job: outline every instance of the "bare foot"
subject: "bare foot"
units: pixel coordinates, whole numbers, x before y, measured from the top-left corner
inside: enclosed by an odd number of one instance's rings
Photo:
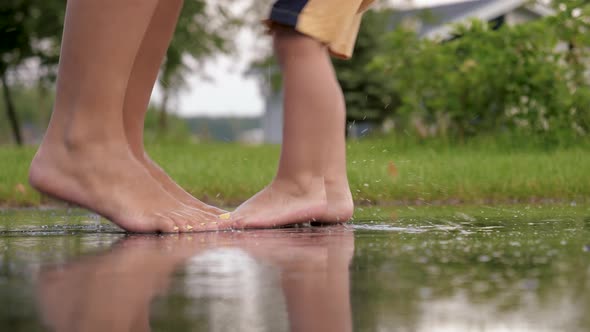
[[[354,205],[349,187],[347,182],[330,181],[324,181],[322,185],[313,185],[304,188],[285,181],[281,182],[277,180],[237,208],[235,212],[231,213],[231,218],[244,228],[254,228],[275,227],[307,222],[328,223],[343,223],[349,221],[353,215]]]
[[[307,185],[302,185],[291,181],[279,180],[275,179],[270,185],[241,205],[236,210],[232,215],[232,219],[241,227],[246,228],[259,228],[276,227],[319,220],[327,211],[327,202],[323,178],[317,178],[307,181]]]
[[[321,223],[341,223],[349,221],[352,218],[354,210],[354,204],[348,183],[346,179],[343,181],[333,181],[326,178],[325,185],[328,205],[325,213],[317,220]]]
[[[94,211],[107,218],[125,230],[133,232],[182,232],[212,230],[229,228],[229,223],[209,214],[187,206],[176,200],[163,189],[158,182],[154,180],[140,162],[133,158],[126,144],[67,144],[54,140],[50,143],[48,137],[39,149],[31,165],[29,177],[32,186],[44,193]]]
[[[156,181],[158,181],[163,188],[176,199],[186,205],[217,216],[218,215],[226,213],[227,211],[204,203],[193,196],[181,187],[157,164],[146,154],[144,152],[144,157],[140,161]]]

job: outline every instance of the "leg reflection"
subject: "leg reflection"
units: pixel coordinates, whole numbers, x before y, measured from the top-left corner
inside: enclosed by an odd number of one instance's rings
[[[163,236],[131,236],[122,240],[106,253],[79,259],[61,266],[46,268],[40,273],[37,292],[39,305],[45,324],[53,331],[148,331],[150,327],[150,304],[158,294],[168,295],[159,303],[162,310],[154,313],[161,318],[158,322],[166,327],[177,326],[175,319],[181,319],[186,328],[199,330],[200,325],[211,332],[232,330],[249,331],[248,327],[254,321],[258,322],[257,327],[270,331],[284,330],[289,326],[292,331],[352,331],[349,291],[349,266],[354,248],[353,233],[344,226],[338,225],[332,227],[286,230],[267,230],[227,233],[205,233]],[[259,268],[265,271],[272,271],[275,277],[279,276],[281,282],[269,275],[261,274],[255,279],[244,278],[244,270]],[[236,301],[240,296],[257,294],[259,301]],[[217,313],[220,303],[224,309],[223,322],[216,325]],[[190,307],[211,310],[200,310],[206,316],[196,317]],[[177,268],[180,273],[175,275],[173,287],[169,287],[172,274]],[[223,261],[224,255],[234,267],[228,270]],[[183,299],[172,304],[164,300],[170,297]],[[259,303],[277,303],[283,304],[262,308]],[[279,292],[284,293],[284,301],[277,301]],[[284,304],[288,313],[288,325],[285,319]],[[224,297],[214,294],[224,291]],[[227,253],[216,257],[215,252]],[[255,305],[243,307],[244,302]],[[270,326],[284,326],[277,330]],[[240,272],[239,265],[246,267]]]
[[[46,268],[40,273],[37,292],[38,304],[44,322],[51,330],[58,331],[149,331],[149,305],[154,296],[165,291],[170,276],[175,269],[187,259],[207,245],[207,236],[202,234],[196,242],[192,235],[146,236],[131,236],[123,239],[107,252],[93,257],[85,257],[62,266]]]
[[[245,249],[257,258],[273,265],[281,270],[281,283],[286,300],[290,327],[291,331],[304,331],[308,332],[319,331],[352,331],[351,309],[349,294],[349,267],[354,249],[354,241],[353,232],[342,225],[324,228],[304,230],[303,232],[278,234],[271,231],[262,231],[255,237],[249,239],[256,242],[252,244],[243,243]]]

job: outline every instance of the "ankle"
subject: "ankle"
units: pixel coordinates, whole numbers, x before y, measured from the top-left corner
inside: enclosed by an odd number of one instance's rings
[[[127,145],[124,137],[120,137],[115,133],[102,132],[98,130],[84,130],[77,129],[73,130],[66,132],[62,141],[61,142],[68,152],[73,152],[71,153],[88,151],[94,149],[102,150],[111,148],[124,147]]]
[[[328,187],[337,187],[341,188],[346,187],[348,189],[349,185],[348,179],[345,173],[344,175],[340,176],[328,176],[324,177],[324,182],[327,188]]]
[[[304,175],[299,175],[297,176],[278,176],[272,181],[271,187],[279,188],[283,191],[287,192],[295,196],[300,196],[307,195],[311,193],[316,193],[320,192],[325,195],[324,179],[322,176]]]

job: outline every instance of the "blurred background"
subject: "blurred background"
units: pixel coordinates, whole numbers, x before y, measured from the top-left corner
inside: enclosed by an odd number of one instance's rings
[[[418,141],[433,139],[460,143],[475,137],[494,136],[524,137],[549,145],[569,145],[587,141],[590,128],[590,90],[588,72],[590,1],[578,0],[531,1],[523,0],[458,0],[387,1],[381,0],[366,14],[353,59],[349,61],[334,61],[348,104],[348,136],[356,139],[367,136],[395,136]],[[155,87],[146,127],[146,140],[237,141],[255,144],[280,142],[282,116],[280,75],[272,57],[271,42],[260,22],[267,14],[272,0],[186,0],[174,40],[168,52]],[[3,0],[0,6],[0,70],[2,90],[0,94],[0,144],[37,144],[41,139],[51,114],[65,6],[64,0]]]

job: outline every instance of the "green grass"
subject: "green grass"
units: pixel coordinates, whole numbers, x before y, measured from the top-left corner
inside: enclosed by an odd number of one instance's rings
[[[391,139],[366,139],[359,142],[348,142],[349,181],[356,201],[360,203],[381,204],[403,203],[410,204],[433,203],[447,204],[464,203],[502,203],[550,200],[587,202],[590,197],[590,155],[587,148],[582,146],[548,150],[531,147],[516,148],[487,143],[474,143],[459,145],[405,143],[395,142]],[[153,158],[180,184],[196,196],[212,203],[224,205],[234,205],[248,198],[266,185],[274,175],[279,153],[279,146],[246,146],[235,144],[212,143],[196,144],[169,144],[151,145],[148,149]],[[16,206],[41,204],[44,200],[26,184],[28,164],[34,153],[34,148],[0,147],[0,204]],[[25,186],[24,192],[18,188],[20,183]]]

